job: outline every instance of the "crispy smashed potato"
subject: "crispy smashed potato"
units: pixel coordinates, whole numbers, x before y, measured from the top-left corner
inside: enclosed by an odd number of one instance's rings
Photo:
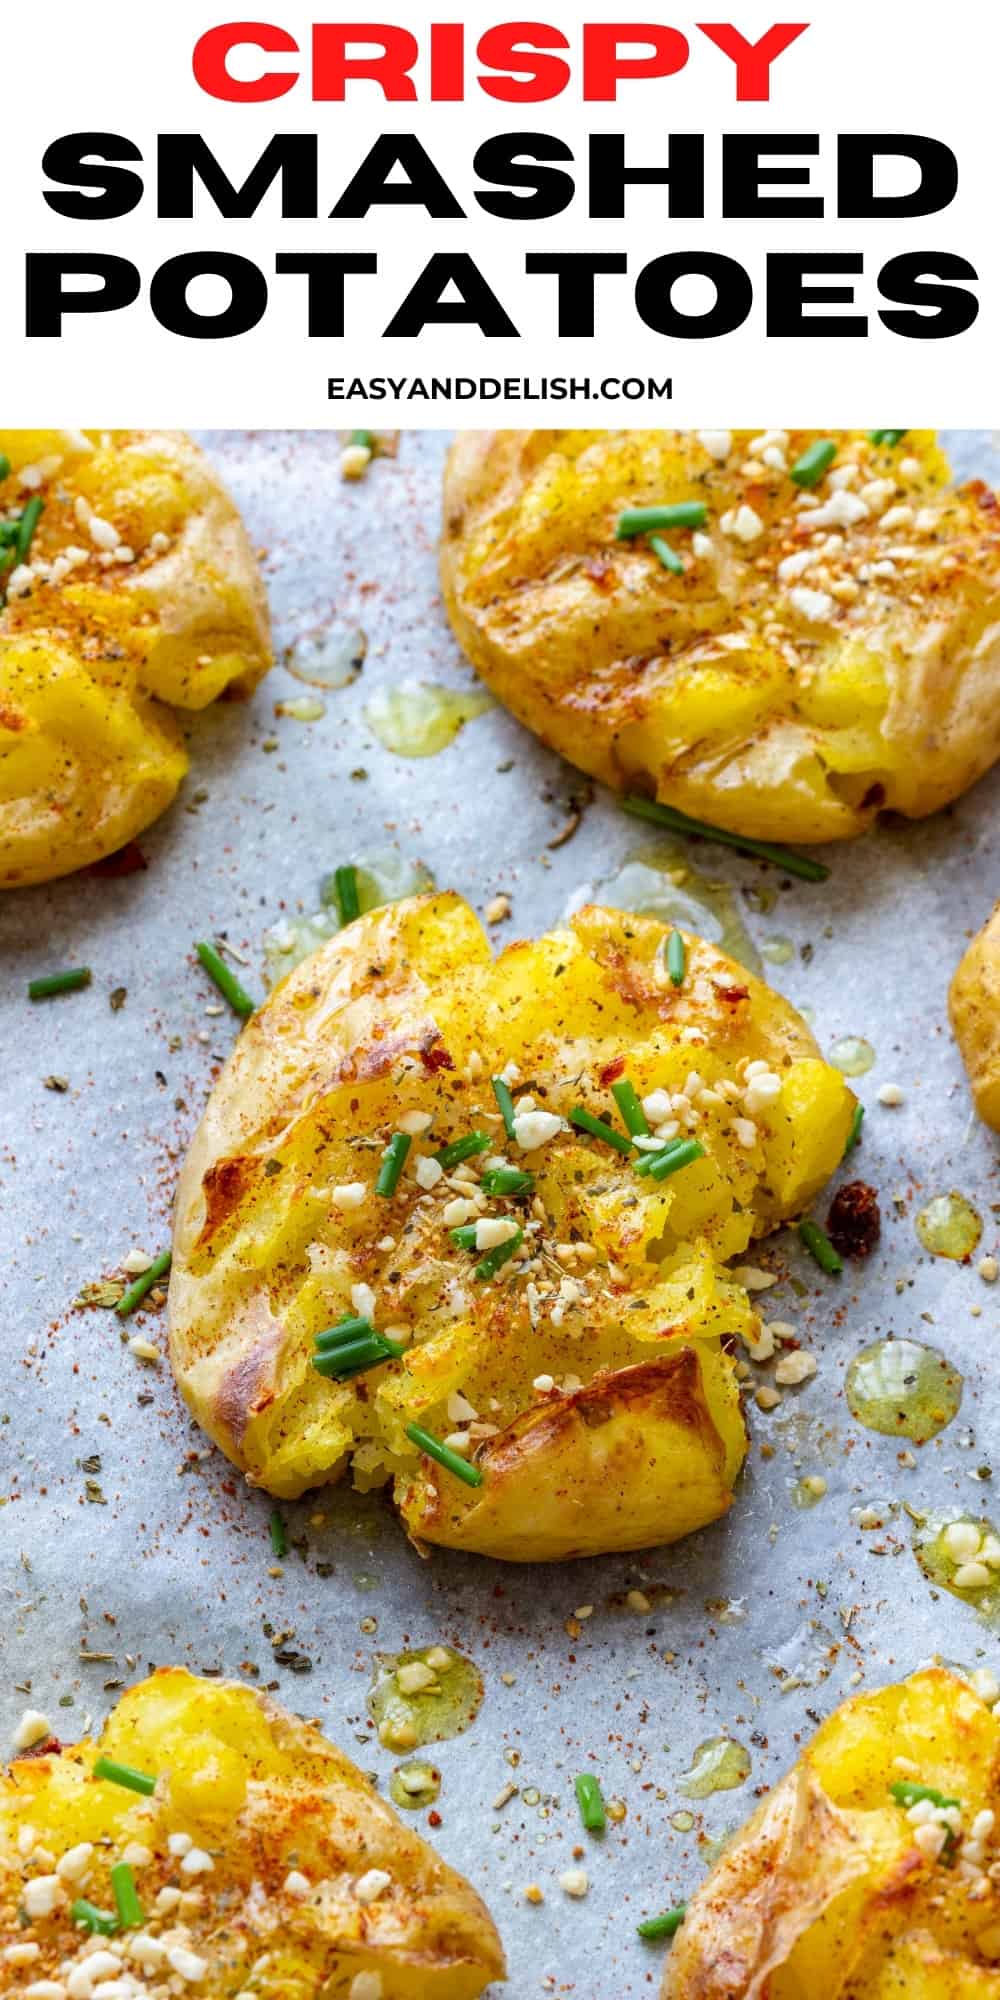
[[[43,882],[105,858],[160,816],[176,793],[189,763],[173,709],[198,710],[224,694],[250,693],[271,664],[268,614],[262,583],[238,512],[203,453],[181,433],[25,431],[0,432],[0,887]]]
[[[165,1668],[122,1696],[97,1743],[44,1744],[0,1774],[0,1995],[128,1995],[144,2000],[189,1993],[193,2000],[335,2000],[471,2000],[506,1971],[500,1941],[487,1911],[468,1883],[401,1822],[358,1769],[315,1729],[248,1688]],[[149,1796],[94,1771],[101,1759],[156,1784]],[[138,1904],[121,1911],[121,1864]]]
[[[1000,752],[1000,507],[985,483],[949,487],[949,467],[931,432],[909,432],[892,448],[856,431],[836,434],[836,457],[814,486],[803,489],[789,474],[822,438],[815,432],[686,432],[666,431],[465,432],[452,449],[445,478],[442,578],[450,620],[469,659],[504,703],[548,744],[613,788],[650,794],[677,809],[746,835],[795,842],[822,842],[859,834],[883,806],[920,818],[955,798],[989,768]],[[616,538],[623,511],[692,501],[705,505],[704,523],[661,531],[684,573],[665,567],[647,534]]]
[[[205,1429],[254,1483],[287,1497],[352,1470],[361,1489],[390,1482],[410,1535],[514,1560],[536,1560],[667,1543],[724,1513],[746,1449],[731,1336],[755,1338],[760,1323],[724,1263],[806,1204],[841,1159],[855,1101],[788,1003],[700,939],[688,938],[682,984],[670,982],[660,923],[592,908],[549,937],[511,945],[495,962],[476,916],[454,895],[431,895],[362,916],[290,974],[248,1024],[213,1093],[179,1181],[170,1304],[171,1357],[183,1394]],[[343,1381],[314,1367],[317,1340],[349,1314],[401,1350]],[[432,1462],[408,1432],[415,1423],[460,1457],[472,1483]],[[613,1091],[631,1083],[646,1132],[631,1146]],[[395,1194],[377,1191],[394,1133],[407,1153]],[[659,1178],[636,1168],[685,1140],[694,1154]],[[512,1094],[505,1120],[490,1080],[500,1075]],[[600,1121],[596,1134],[572,1123],[576,1111]]]
[[[949,1003],[951,1023],[969,1078],[976,1109],[985,1123],[1000,1131],[1000,903],[965,954],[952,980]]]
[[[971,1684],[950,1672],[935,1667],[894,1686],[849,1700],[825,1722],[792,1769],[728,1846],[690,1905],[667,1961],[661,2000],[997,2000],[1000,1995],[1000,1860],[994,1816],[1000,1808],[1000,1722]]]

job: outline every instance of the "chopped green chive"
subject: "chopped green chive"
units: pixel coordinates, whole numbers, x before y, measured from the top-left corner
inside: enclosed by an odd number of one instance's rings
[[[405,1350],[403,1346],[376,1331],[369,1320],[348,1315],[337,1326],[325,1330],[316,1336],[313,1368],[321,1375],[343,1381],[401,1357]]]
[[[388,1199],[395,1194],[404,1165],[411,1146],[411,1138],[409,1134],[398,1132],[393,1135],[385,1152],[380,1170],[375,1183],[375,1193]]]
[[[10,476],[11,469],[11,462],[6,454],[0,453],[0,483]]]
[[[677,575],[685,575],[685,565],[681,556],[661,537],[652,534],[649,538],[649,545],[657,557],[662,566],[671,573]]]
[[[507,1139],[515,1139],[514,1125],[515,1109],[510,1089],[500,1076],[492,1078],[492,1089],[503,1120]]]
[[[90,986],[92,975],[90,968],[82,967],[40,977],[31,981],[28,987],[28,996],[31,1001],[38,1001]]]
[[[269,1529],[272,1551],[277,1558],[283,1558],[287,1553],[287,1535],[284,1521],[280,1512],[276,1509],[271,1512],[269,1520]]]
[[[335,1326],[323,1330],[315,1336],[315,1345],[321,1349],[327,1349],[358,1338],[370,1338],[374,1336],[374,1328],[370,1320],[365,1317],[346,1314]]]
[[[358,918],[360,914],[357,871],[353,865],[346,865],[337,868],[334,874],[334,892],[342,927],[346,926]]]
[[[622,1154],[629,1154],[632,1150],[631,1139],[625,1137],[604,1121],[579,1106],[570,1111],[569,1121],[572,1125],[609,1145]]]
[[[869,432],[869,441],[876,445],[881,445],[891,449],[896,447],[909,433],[904,429],[881,429]]]
[[[637,1927],[638,1935],[648,1941],[673,1938],[680,1926],[686,1914],[686,1904],[680,1904],[664,1914],[645,1921]]]
[[[635,1165],[636,1174],[649,1176],[657,1180],[662,1180],[699,1158],[705,1157],[705,1149],[698,1141],[691,1139],[678,1139],[666,1145],[662,1151],[653,1152],[645,1151]]]
[[[372,452],[374,448],[374,433],[369,430],[360,429],[351,431],[349,442],[352,446],[359,447]]]
[[[424,1453],[469,1486],[478,1487],[483,1483],[483,1474],[478,1468],[470,1464],[435,1436],[417,1424],[409,1424],[406,1430],[407,1437]]]
[[[86,1899],[78,1899],[70,1906],[70,1918],[73,1923],[83,1927],[92,1934],[107,1936],[114,1936],[119,1928],[118,1918],[101,1910]]]
[[[246,991],[212,944],[203,941],[194,944],[198,959],[222,995],[237,1014],[244,1020],[250,1017],[255,1011],[256,1004]]]
[[[612,1085],[612,1093],[628,1133],[633,1136],[649,1136],[649,1125],[634,1086],[626,1077]]]
[[[15,564],[22,564],[27,561],[40,517],[44,509],[45,503],[41,497],[36,495],[27,503],[20,516],[15,547]]]
[[[667,968],[671,982],[675,987],[680,987],[683,982],[686,971],[686,946],[682,934],[675,929],[671,931],[667,944],[666,955]]]
[[[836,1249],[823,1229],[812,1220],[806,1219],[798,1224],[798,1233],[801,1241],[823,1271],[830,1275],[837,1275],[843,1271],[843,1263]]]
[[[775,844],[752,839],[692,818],[669,805],[637,795],[627,795],[622,801],[624,809],[632,815],[666,827],[687,837],[695,836],[725,845],[767,861],[804,880],[818,882],[828,879],[830,871],[825,865]]]
[[[138,1276],[122,1295],[115,1307],[116,1313],[122,1317],[128,1316],[162,1277],[170,1271],[172,1254],[169,1248],[158,1256],[145,1272]]]
[[[865,1114],[865,1107],[859,1103],[855,1107],[851,1127],[845,1147],[845,1157],[854,1150],[859,1143],[862,1135],[862,1130]]]
[[[709,517],[706,503],[695,501],[675,503],[625,510],[619,518],[616,529],[617,539],[626,539],[663,530],[683,528],[695,529],[703,526]]]
[[[488,1134],[474,1130],[438,1150],[433,1156],[440,1166],[446,1171],[466,1160],[491,1148],[493,1141]]]
[[[476,1249],[476,1225],[472,1223],[451,1229],[450,1234],[457,1247],[469,1250]]]
[[[487,1252],[475,1267],[475,1277],[481,1281],[490,1280],[514,1256],[524,1239],[524,1230],[519,1227],[513,1235]]]
[[[153,1796],[156,1786],[156,1777],[102,1756],[95,1761],[92,1773],[93,1777],[114,1783],[124,1788],[146,1796]]]
[[[926,1800],[936,1807],[948,1809],[960,1808],[961,1801],[947,1798],[937,1789],[917,1782],[901,1781],[892,1784],[889,1789],[894,1800],[905,1809]]]
[[[144,1922],[144,1913],[137,1894],[132,1866],[122,1860],[110,1869],[110,1882],[115,1899],[120,1924],[123,1929],[136,1928]]]
[[[836,457],[837,443],[830,439],[814,442],[790,469],[790,477],[799,487],[808,488],[816,486]]]
[[[578,1775],[574,1781],[574,1787],[583,1825],[586,1830],[592,1832],[603,1832],[607,1826],[604,1802],[598,1780],[590,1773]]]
[[[533,1174],[514,1168],[504,1167],[485,1170],[481,1176],[480,1185],[485,1192],[492,1196],[518,1196],[532,1194],[535,1188],[535,1178]]]

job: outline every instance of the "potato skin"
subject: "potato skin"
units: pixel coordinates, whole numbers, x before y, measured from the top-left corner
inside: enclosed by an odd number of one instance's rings
[[[1000,513],[996,497],[982,482],[945,490],[949,467],[931,432],[912,432],[895,452],[873,447],[863,432],[839,433],[836,470],[855,465],[852,490],[868,517],[838,531],[846,542],[833,567],[779,577],[778,564],[816,547],[797,485],[752,457],[753,432],[735,432],[728,462],[719,466],[693,431],[464,432],[451,450],[445,477],[441,572],[448,615],[465,653],[499,698],[542,740],[614,789],[644,792],[701,819],[754,837],[797,842],[833,841],[863,832],[883,806],[917,818],[936,810],[970,786],[1000,755]],[[693,556],[690,532],[667,535],[688,565],[682,578],[663,568],[646,539],[616,540],[616,524],[623,509],[692,499],[707,502],[711,554]],[[723,516],[746,506],[763,528],[748,545],[721,529]],[[798,588],[822,594],[829,609],[814,622],[791,595]],[[782,454],[791,465],[820,434],[794,430]],[[883,529],[880,517],[902,505],[910,517]]]
[[[977,1111],[985,1123],[1000,1131],[1000,902],[991,917],[966,952],[954,976],[950,989],[949,1008],[952,1026],[968,1075]]]
[[[381,1974],[383,2000],[474,2000],[488,1983],[506,1975],[502,1946],[489,1914],[473,1889],[376,1795],[369,1780],[318,1732],[252,1689],[166,1668],[122,1695],[99,1740],[22,1756],[0,1780],[0,1938],[42,1946],[29,1969],[32,1982],[57,1973],[90,1939],[70,1922],[69,1906],[76,1895],[114,1913],[110,1868],[134,1842],[151,1856],[133,1869],[141,1904],[148,1915],[163,1885],[202,1889],[206,1906],[186,1919],[186,1935],[174,1934],[176,1915],[142,1926],[142,1934],[172,1938],[206,1961],[206,1972],[192,1989],[206,2000],[226,2000],[241,1993],[254,1966],[253,1991],[263,2000],[345,2000],[362,1970]],[[86,1841],[94,1846],[84,1878],[60,1888],[56,1912],[25,1926],[18,1918],[26,1878],[50,1872],[63,1855]],[[149,1799],[90,1775],[101,1755],[158,1777],[156,1794]],[[210,1872],[185,1877],[166,1842],[180,1832],[215,1860]],[[375,1901],[365,1904],[354,1895],[354,1883],[374,1867],[392,1879]],[[51,1859],[30,1863],[18,1852],[18,1831],[27,1825]],[[0,1953],[0,1994],[21,1993],[25,1974]],[[307,1879],[305,1894],[285,1888],[292,1867]],[[124,1954],[134,1933],[102,1941]]]
[[[989,1871],[997,1856],[995,1831],[986,1834],[981,1862],[966,1861],[962,1852],[978,1813],[1000,1811],[1000,1722],[967,1682],[942,1668],[930,1668],[900,1684],[847,1701],[828,1718],[794,1766],[728,1846],[689,1906],[665,1965],[661,2000],[896,2000],[997,2000],[1000,1990],[1000,1892]],[[954,1868],[926,1856],[914,1840],[915,1827],[888,1789],[904,1775],[961,1802],[961,1833]]]
[[[700,939],[687,939],[688,971],[679,990],[664,975],[661,924],[592,908],[549,937],[511,945],[495,963],[475,915],[454,895],[413,898],[359,919],[295,970],[248,1023],[213,1093],[179,1180],[169,1306],[171,1359],[183,1394],[204,1428],[254,1483],[288,1497],[352,1471],[362,1488],[389,1482],[412,1537],[524,1562],[669,1542],[727,1509],[747,1444],[730,1344],[758,1324],[747,1297],[723,1264],[810,1200],[842,1155],[854,1099],[790,1006]],[[736,1137],[732,1097],[692,1113],[707,1154],[663,1183],[640,1178],[618,1152],[568,1125],[529,1153],[506,1138],[489,1079],[515,1063],[514,1094],[566,1119],[577,1103],[620,1124],[610,1084],[626,1072],[640,1093],[729,1078],[755,1057],[781,1072],[780,1096],[750,1149]],[[371,1288],[374,1325],[409,1343],[402,1359],[340,1385],[312,1368],[314,1335],[357,1306],[356,1287]],[[478,1163],[497,1155],[534,1173],[533,1206],[479,1196],[475,1163],[425,1189],[418,1178],[438,1148],[473,1130],[489,1138]],[[480,1283],[474,1255],[452,1243],[447,1205],[471,1192],[476,1212],[524,1226],[531,1262]],[[474,1491],[423,1458],[406,1434],[414,1421],[440,1437],[461,1432],[484,1479]],[[383,1201],[372,1188],[385,1144],[403,1116],[430,1124],[414,1141],[396,1197]]]
[[[29,566],[40,571],[23,595],[10,577],[7,606],[0,605],[0,886],[11,887],[46,881],[104,858],[145,828],[170,804],[187,769],[187,755],[172,709],[199,709],[224,694],[250,694],[271,663],[268,611],[262,583],[239,513],[203,453],[182,433],[0,432],[0,450],[13,469],[0,486],[0,512],[17,509],[37,490],[45,503],[30,551]],[[136,560],[103,566],[88,526],[88,512],[113,527]]]

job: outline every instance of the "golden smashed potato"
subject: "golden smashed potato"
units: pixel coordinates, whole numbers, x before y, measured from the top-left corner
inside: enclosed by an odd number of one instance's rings
[[[69,1996],[189,1994],[197,2000],[436,2000],[471,2000],[506,1971],[498,1933],[478,1896],[373,1790],[369,1780],[316,1730],[249,1688],[165,1668],[122,1696],[97,1742],[47,1746],[17,1759],[0,1784],[0,1994]],[[143,1781],[146,1793],[101,1773],[101,1759]]]
[[[223,694],[249,694],[272,663],[264,589],[239,514],[203,453],[181,433],[0,430],[0,888],[43,882],[104,858],[148,826],[171,803],[189,764],[173,709],[198,710]]]
[[[985,1123],[1000,1131],[1000,903],[965,954],[952,980],[949,1003],[951,1023],[969,1078],[976,1109]]]
[[[207,1431],[254,1483],[287,1497],[351,1470],[361,1489],[390,1482],[411,1536],[515,1560],[540,1560],[668,1542],[724,1513],[746,1449],[737,1380],[725,1338],[759,1329],[746,1294],[721,1265],[808,1202],[841,1158],[855,1101],[788,1002],[701,940],[688,937],[682,984],[671,983],[660,923],[592,907],[548,937],[511,945],[495,962],[478,919],[456,895],[429,895],[370,912],[297,967],[249,1022],[213,1093],[179,1181],[169,1307],[171,1358],[184,1396]],[[631,1084],[645,1132],[631,1145],[613,1089]],[[345,1380],[313,1364],[346,1340],[361,1341]],[[442,1467],[409,1432],[415,1423],[451,1456]],[[395,1194],[378,1191],[401,1149],[406,1153]],[[503,1116],[491,1079],[512,1093]],[[684,1141],[684,1157],[672,1168],[663,1156]]]
[[[442,579],[450,619],[467,656],[500,699],[550,746],[615,789],[640,792],[727,829],[770,840],[817,843],[858,834],[884,806],[918,818],[954,799],[988,769],[1000,752],[1000,512],[995,494],[980,481],[955,489],[933,432],[909,432],[891,448],[861,433],[661,431],[465,432],[452,449],[445,477]],[[691,502],[705,509],[701,525],[662,529],[667,559],[684,567],[680,575],[663,564],[648,534],[616,535],[625,510]],[[837,452],[813,485],[802,488],[791,475],[811,450],[826,443]]]
[[[1000,1722],[974,1686],[950,1671],[934,1667],[894,1686],[849,1700],[824,1723],[795,1765],[730,1844],[689,1906],[666,1964],[661,2000],[997,2000],[1000,1995],[1000,1828]],[[996,1696],[992,1676],[983,1675],[984,1693]]]

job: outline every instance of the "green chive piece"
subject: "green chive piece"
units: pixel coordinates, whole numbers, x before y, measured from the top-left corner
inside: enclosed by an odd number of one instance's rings
[[[476,1224],[469,1224],[454,1228],[449,1232],[457,1247],[472,1251],[476,1246]]]
[[[167,1249],[159,1254],[150,1267],[129,1286],[117,1303],[115,1310],[119,1316],[126,1317],[138,1306],[147,1294],[170,1269],[172,1256],[171,1250]]]
[[[628,1133],[633,1136],[649,1136],[649,1126],[640,1100],[633,1084],[626,1077],[612,1085],[612,1093]]]
[[[725,845],[767,861],[804,880],[818,882],[828,880],[830,871],[825,865],[775,844],[752,839],[692,818],[672,807],[638,795],[627,795],[622,802],[624,809],[633,816],[664,826],[687,837],[695,836]]]
[[[686,1904],[680,1904],[664,1914],[645,1921],[637,1927],[638,1935],[648,1941],[673,1938],[680,1926],[686,1914]]]
[[[92,976],[90,968],[80,967],[40,977],[31,981],[28,987],[28,996],[30,1000],[37,1001],[84,988],[91,984]]]
[[[518,1196],[532,1194],[535,1188],[535,1178],[533,1174],[515,1168],[503,1167],[485,1170],[481,1176],[480,1185],[487,1194],[494,1196]]]
[[[276,1509],[271,1512],[269,1520],[269,1529],[272,1551],[277,1558],[283,1558],[287,1553],[287,1535],[284,1521],[280,1512]]]
[[[390,1198],[395,1194],[412,1141],[409,1134],[398,1132],[393,1135],[385,1152],[380,1170],[375,1183],[375,1193],[383,1197]]]
[[[132,1866],[124,1861],[113,1866],[110,1871],[110,1881],[121,1927],[127,1929],[139,1927],[144,1921],[144,1913],[137,1894]]]
[[[682,934],[675,929],[671,931],[667,944],[666,958],[669,976],[672,984],[676,987],[682,986],[686,971],[686,945]]]
[[[524,1231],[520,1226],[512,1236],[488,1251],[475,1267],[474,1274],[477,1280],[484,1281],[491,1279],[515,1254],[524,1239]]]
[[[636,1172],[641,1175],[647,1175],[657,1180],[662,1180],[699,1158],[705,1157],[705,1148],[695,1139],[676,1139],[657,1152],[644,1152],[636,1165]]]
[[[574,1787],[583,1825],[586,1830],[592,1832],[604,1832],[607,1823],[604,1802],[599,1782],[592,1774],[586,1773],[575,1777]]]
[[[433,1156],[440,1166],[446,1171],[466,1160],[491,1148],[494,1143],[488,1134],[478,1131],[474,1131],[459,1138],[438,1150]]]
[[[220,954],[212,944],[202,941],[195,944],[196,954],[201,964],[227,1002],[242,1019],[247,1019],[255,1012],[256,1004],[223,960]]]
[[[415,1423],[406,1427],[406,1436],[424,1453],[469,1486],[478,1487],[483,1483],[483,1473],[475,1466],[470,1464],[430,1432]]]
[[[859,1103],[855,1107],[851,1127],[845,1147],[845,1157],[853,1151],[860,1142],[865,1114],[865,1107]]]
[[[357,871],[353,865],[346,865],[336,869],[334,876],[334,892],[342,927],[358,919],[360,912]]]
[[[155,1791],[157,1779],[153,1776],[102,1756],[95,1761],[92,1773],[93,1777],[114,1783],[124,1788],[146,1796],[152,1796]]]
[[[117,1917],[102,1911],[86,1899],[78,1899],[70,1907],[70,1919],[75,1924],[81,1926],[91,1933],[109,1937],[115,1935],[120,1927]]]
[[[320,1375],[343,1381],[381,1365],[390,1360],[400,1358],[405,1349],[379,1334],[373,1334],[369,1339],[346,1342],[340,1347],[318,1348],[311,1364]]]
[[[677,503],[638,508],[624,511],[617,522],[616,535],[618,539],[627,539],[661,530],[678,529],[695,529],[703,526],[709,517],[706,503],[695,501],[686,501]]]
[[[838,1253],[824,1230],[812,1220],[805,1219],[798,1226],[798,1234],[801,1241],[823,1271],[829,1275],[837,1275],[843,1271],[843,1263]]]
[[[0,483],[9,477],[11,470],[11,462],[6,454],[0,453]]]
[[[881,445],[891,449],[896,447],[909,433],[904,429],[880,429],[868,433],[869,441],[876,445]]]
[[[937,1789],[917,1782],[901,1781],[890,1785],[889,1790],[895,1801],[905,1809],[923,1801],[928,1801],[937,1808],[960,1808],[961,1801],[947,1798]]]
[[[334,1326],[323,1330],[315,1336],[315,1345],[321,1349],[327,1349],[350,1342],[360,1337],[370,1339],[374,1337],[374,1327],[369,1319],[348,1313]]]
[[[609,1145],[622,1154],[629,1154],[632,1150],[632,1140],[622,1135],[601,1119],[586,1111],[583,1107],[577,1106],[569,1113],[569,1121],[572,1125]]]
[[[500,1076],[492,1078],[492,1089],[503,1120],[507,1137],[512,1140],[515,1138],[514,1125],[515,1109],[510,1089]]]
[[[677,575],[685,575],[685,564],[680,555],[661,537],[652,534],[649,538],[649,545],[657,557],[662,566],[671,573]]]
[[[351,432],[349,441],[352,446],[359,447],[367,450],[371,453],[374,448],[374,433],[369,430],[358,429]]]
[[[790,469],[790,477],[799,487],[810,488],[816,486],[836,457],[837,443],[830,439],[814,442]]]
[[[15,564],[22,564],[27,561],[39,520],[45,505],[44,499],[36,494],[25,506],[20,517],[15,548]]]

